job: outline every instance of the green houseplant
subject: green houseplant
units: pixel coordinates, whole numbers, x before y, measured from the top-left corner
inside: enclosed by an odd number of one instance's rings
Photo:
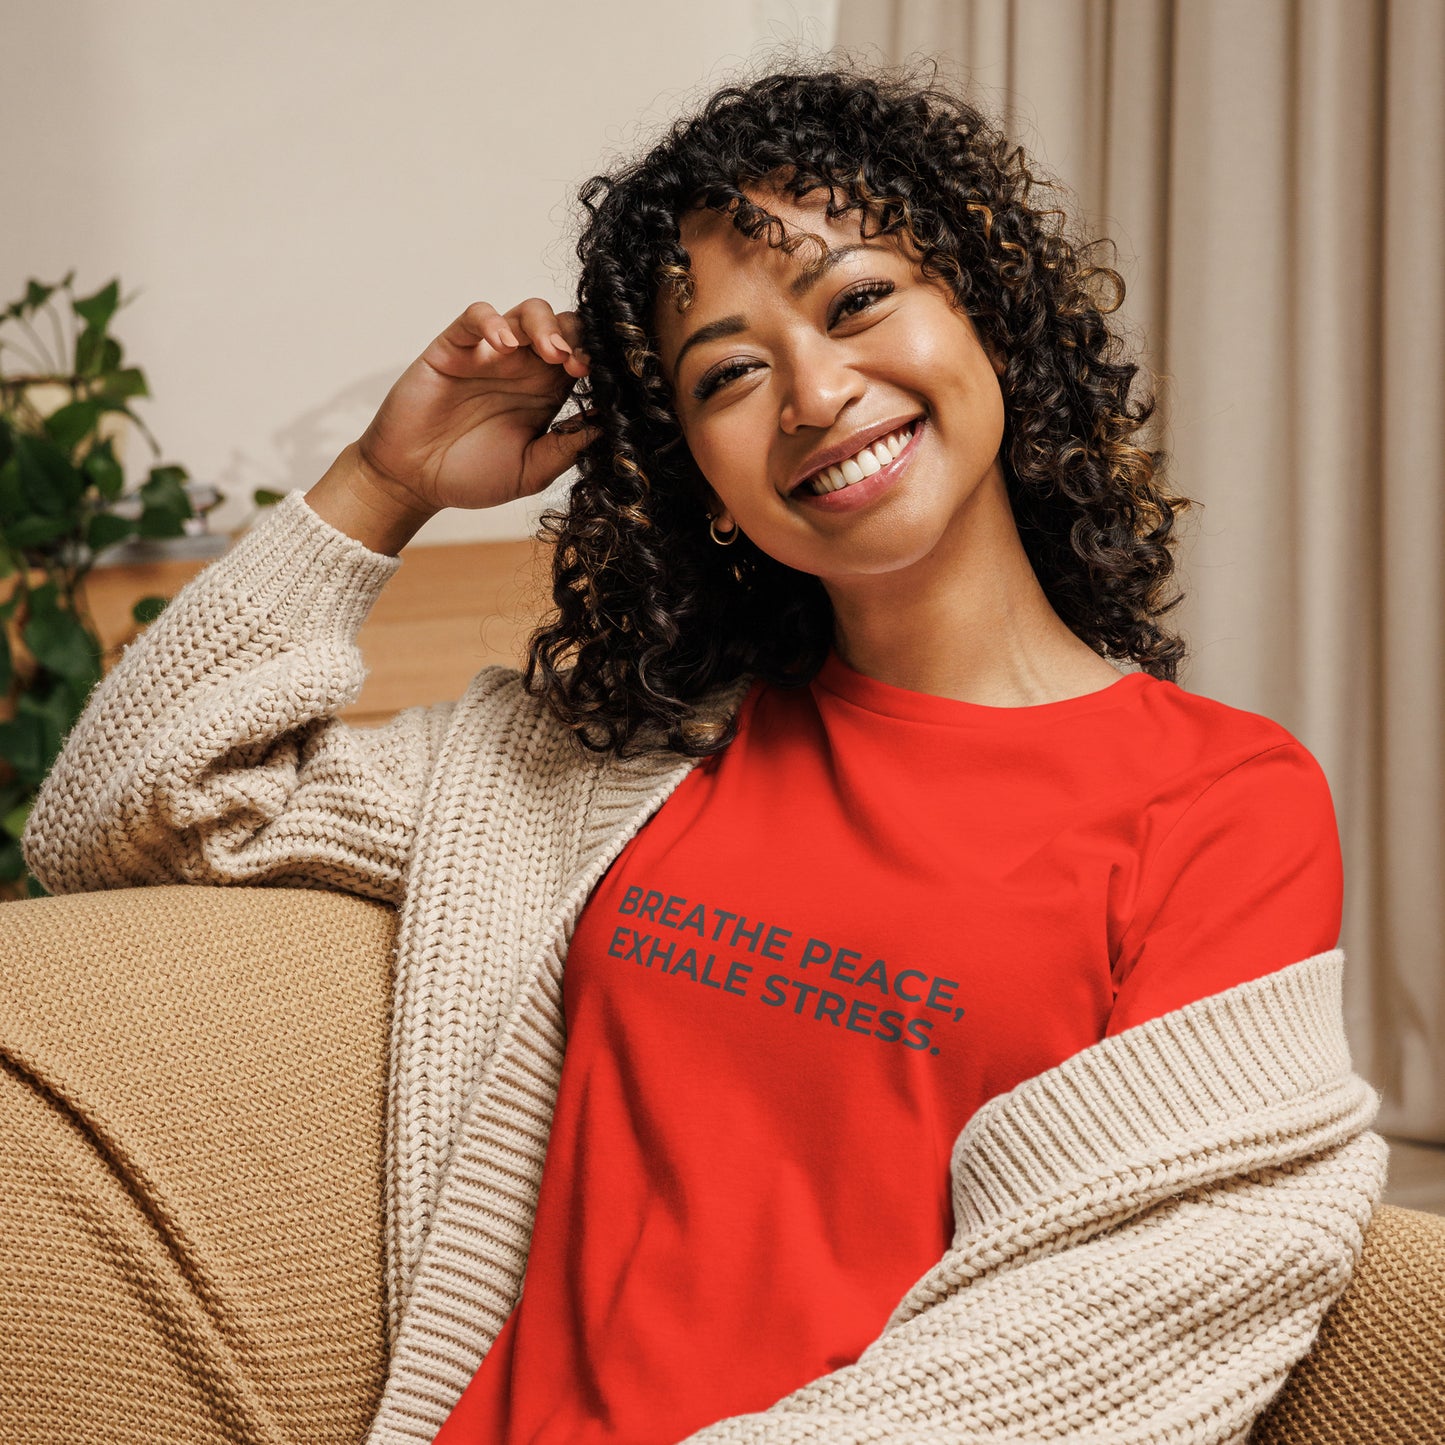
[[[185,486],[188,474],[180,465],[154,465],[136,492],[127,493],[115,445],[129,425],[140,430],[157,458],[161,448],[129,403],[150,394],[142,370],[124,362],[122,347],[108,329],[121,301],[117,279],[85,298],[74,296],[71,272],[53,286],[29,280],[24,296],[0,311],[0,898],[45,896],[45,889],[26,871],[18,842],[38,788],[103,671],[101,643],[85,604],[82,583],[97,555],[130,537],[179,537],[195,512]],[[165,597],[145,596],[131,613],[139,625],[153,620],[167,604]]]

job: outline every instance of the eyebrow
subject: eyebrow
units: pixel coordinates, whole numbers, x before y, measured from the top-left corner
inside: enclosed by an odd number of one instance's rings
[[[795,298],[802,298],[844,259],[858,251],[886,251],[892,248],[864,242],[857,242],[829,250],[819,261],[808,267],[789,284],[789,294]],[[692,347],[735,335],[747,329],[747,319],[740,314],[732,314],[706,324],[694,332],[683,342],[673,363],[673,379],[679,375],[683,358]]]

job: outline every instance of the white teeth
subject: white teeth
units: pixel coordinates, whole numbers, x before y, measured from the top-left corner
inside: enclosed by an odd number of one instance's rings
[[[911,423],[906,427],[866,446],[856,456],[825,468],[804,484],[804,488],[816,496],[840,489],[875,473],[898,456],[908,443],[916,423]]]

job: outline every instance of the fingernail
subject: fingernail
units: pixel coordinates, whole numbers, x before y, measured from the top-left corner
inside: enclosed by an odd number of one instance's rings
[[[500,337],[503,342],[510,346],[516,346],[520,344],[518,339],[513,332],[509,328],[503,327],[500,331]]]
[[[560,349],[570,354],[572,349],[565,340],[559,333],[553,333],[551,339],[554,345]]]

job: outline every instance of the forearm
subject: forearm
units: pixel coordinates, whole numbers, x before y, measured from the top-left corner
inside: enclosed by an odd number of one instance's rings
[[[806,1384],[765,1411],[717,1422],[688,1438],[688,1445],[847,1445],[1063,1438],[1093,1445],[1221,1445],[1242,1440],[1306,1351],[1327,1309],[1346,1287],[1384,1183],[1387,1145],[1370,1129],[1380,1097],[1350,1066],[1342,1012],[1343,951],[1332,950],[1114,1035],[983,1105],[959,1137],[952,1160],[956,1233],[952,1249],[912,1286],[882,1331],[854,1363]]]
[[[332,530],[294,492],[179,591],[97,685],[38,794],[21,842],[29,868],[51,893],[171,881],[210,883],[292,881],[304,874],[375,896],[395,897],[442,717],[409,708],[381,730],[354,730],[333,715],[358,695],[366,672],[355,636],[384,584],[402,564]]]
[[[394,490],[372,472],[360,454],[358,443],[352,442],[338,456],[326,473],[304,495],[304,500],[327,522],[379,554],[396,556],[434,514],[434,510],[404,502]]]
[[[875,1340],[855,1364],[813,1381],[764,1412],[719,1422],[689,1437],[686,1445],[872,1445],[920,1445],[923,1441],[976,1445],[995,1440],[1066,1439],[1084,1445],[1219,1445],[1243,1439],[1312,1342],[1326,1310],[1342,1290],[1359,1252],[1358,1221],[1378,1196],[1384,1165],[1384,1141],[1368,1132],[1287,1173],[1283,1179],[1230,1180],[1193,1192],[1098,1238],[969,1282],[945,1299]]]

